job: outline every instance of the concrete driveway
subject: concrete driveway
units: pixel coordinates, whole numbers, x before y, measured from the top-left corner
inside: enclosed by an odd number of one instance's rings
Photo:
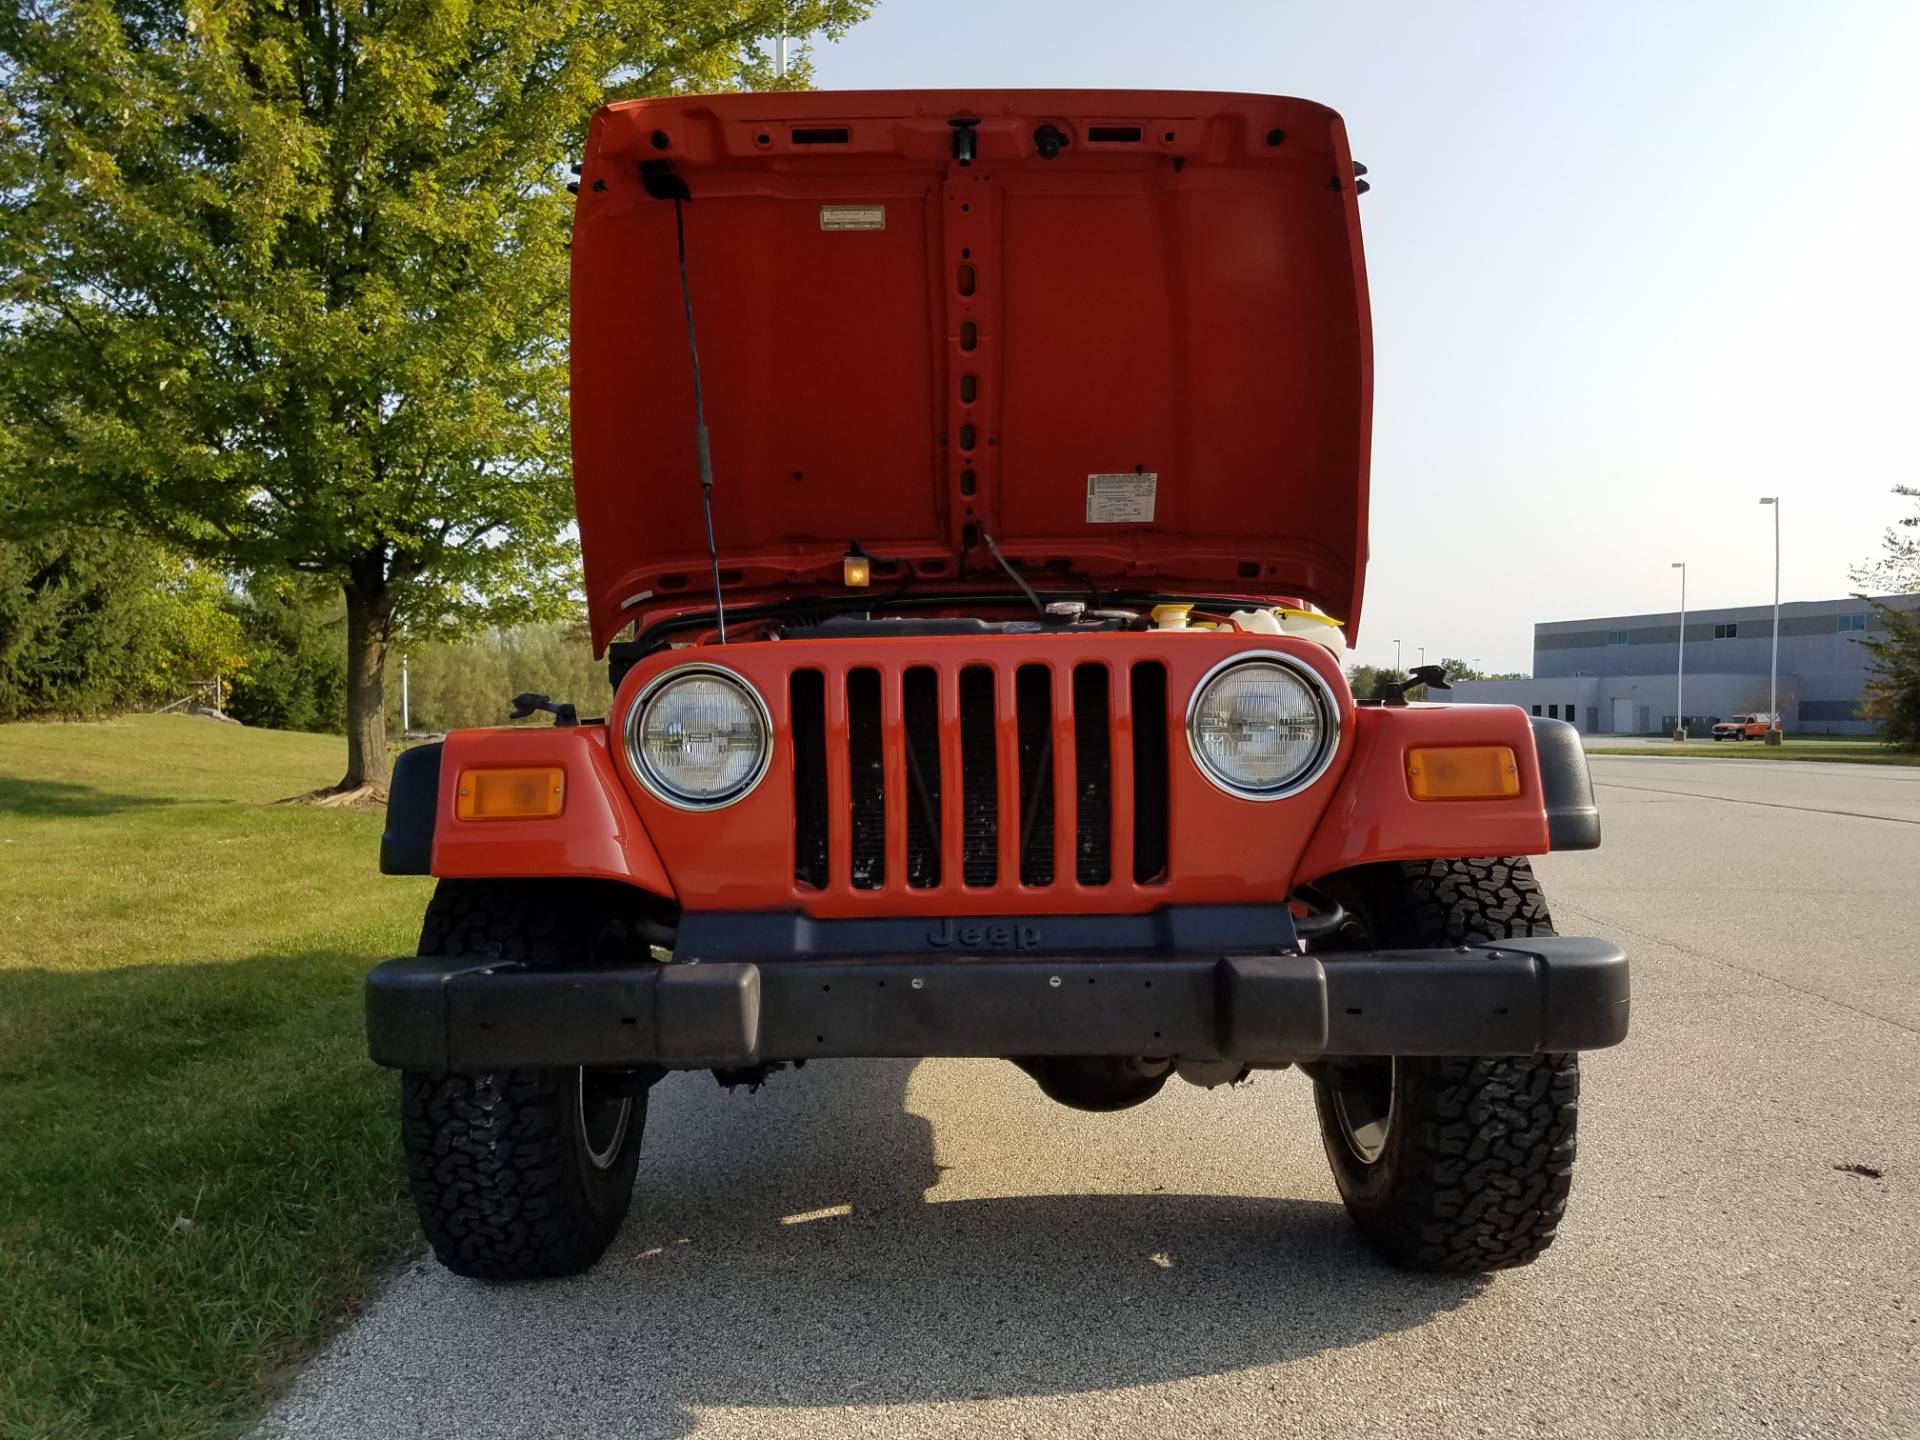
[[[1286,1072],[1212,1094],[1176,1083],[1140,1111],[1099,1117],[1053,1107],[1022,1074],[1001,1062],[819,1063],[749,1096],[681,1075],[656,1090],[635,1215],[604,1264],[577,1281],[490,1288],[419,1262],[308,1371],[263,1429],[271,1437],[455,1437],[1230,1436],[1920,1436],[1920,770],[1597,757],[1607,848],[1540,862],[1560,928],[1620,938],[1636,961],[1635,1032],[1623,1048],[1588,1058],[1574,1199],[1558,1245],[1536,1266],[1484,1281],[1408,1277],[1375,1261],[1351,1233],[1320,1154],[1306,1081]]]

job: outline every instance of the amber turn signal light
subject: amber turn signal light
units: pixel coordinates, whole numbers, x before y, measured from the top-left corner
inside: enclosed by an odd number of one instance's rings
[[[564,803],[565,771],[559,767],[532,768],[470,769],[460,773],[456,801],[456,815],[463,820],[546,817],[560,814]]]
[[[1507,746],[1418,747],[1407,754],[1407,773],[1410,795],[1419,800],[1510,798],[1519,794],[1520,784],[1514,751]]]

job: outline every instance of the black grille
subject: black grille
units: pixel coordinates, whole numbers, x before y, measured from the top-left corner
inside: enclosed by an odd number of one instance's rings
[[[971,666],[960,672],[959,691],[962,755],[962,883],[972,886],[991,886],[997,882],[998,779],[995,673],[986,666]]]
[[[861,668],[847,675],[848,735],[851,790],[851,831],[850,880],[855,889],[881,889],[886,881],[884,746],[879,672]]]
[[[1022,885],[1043,886],[1054,883],[1053,847],[1054,827],[1053,785],[1052,676],[1048,668],[1038,665],[1021,666],[1016,675],[1016,699],[1021,827],[1020,838],[1020,878]]]
[[[1102,885],[1110,881],[1112,868],[1112,786],[1108,672],[1104,665],[1084,664],[1075,669],[1073,679],[1076,809],[1076,877],[1081,884]]]
[[[906,884],[912,888],[931,888],[940,884],[941,868],[940,840],[941,782],[937,672],[924,666],[907,669],[903,681],[903,712],[909,792],[906,816],[907,866]]]
[[[1131,707],[1133,720],[1134,816],[1133,876],[1137,883],[1147,884],[1165,880],[1168,864],[1168,790],[1169,778],[1167,682],[1165,667],[1157,662],[1145,662],[1135,665],[1131,673]]]
[[[795,879],[800,885],[817,889],[825,888],[828,882],[827,764],[824,701],[824,678],[819,671],[797,671],[790,677],[791,731],[794,754],[794,807]]]

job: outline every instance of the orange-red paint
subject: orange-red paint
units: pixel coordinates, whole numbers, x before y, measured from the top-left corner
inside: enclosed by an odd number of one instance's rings
[[[1285,637],[1143,632],[1089,638],[1012,635],[958,638],[753,642],[655,655],[635,668],[621,687],[612,722],[617,728],[640,689],[657,673],[692,659],[727,666],[753,683],[773,715],[777,747],[767,776],[750,796],[716,811],[687,811],[661,803],[639,784],[622,756],[618,760],[628,793],[685,907],[725,909],[798,909],[819,917],[919,914],[1138,913],[1169,903],[1250,902],[1285,894],[1293,866],[1352,751],[1344,737],[1326,778],[1299,797],[1274,803],[1251,803],[1220,791],[1192,764],[1184,737],[1185,705],[1199,679],[1219,660],[1239,651],[1281,650],[1316,668],[1348,707],[1338,667],[1325,648]],[[957,773],[959,671],[980,664],[998,670],[1000,814],[1018,814],[1012,674],[1024,663],[1051,662],[1055,673],[1055,816],[1075,814],[1070,692],[1072,665],[1105,661],[1120,679],[1133,661],[1157,659],[1167,665],[1171,767],[1169,792],[1170,878],[1164,883],[1142,884],[1118,862],[1110,884],[1085,886],[1074,879],[1074,824],[1055,825],[1055,885],[1019,885],[1018,825],[1000,824],[999,884],[964,886],[958,865],[959,787],[943,783],[943,884],[923,890],[906,886],[904,843],[907,796],[903,719],[894,700],[883,711],[888,858],[885,889],[855,889],[842,871],[818,891],[795,883],[789,675],[800,668],[826,674],[829,853],[847,854],[851,783],[847,772],[845,672],[867,666],[891,677],[882,695],[897,695],[900,670],[928,666],[939,675],[944,775]],[[1124,722],[1114,730],[1115,819],[1131,824],[1130,697],[1125,683],[1109,684],[1110,708]],[[1116,833],[1115,858],[1131,855],[1130,837]]]
[[[1517,706],[1353,707],[1335,662],[1322,647],[1287,637],[1145,632],[1070,639],[1036,636],[745,643],[662,653],[636,666],[622,686],[610,725],[461,731],[448,735],[432,872],[449,877],[578,876],[621,880],[696,909],[800,910],[816,916],[1139,913],[1170,903],[1268,903],[1301,883],[1350,866],[1384,860],[1546,853],[1550,846],[1530,721]],[[1168,877],[1159,883],[1136,883],[1122,861],[1133,852],[1130,687],[1111,683],[1114,875],[1107,885],[1083,885],[1073,878],[1073,825],[1056,826],[1055,885],[1019,885],[1017,826],[1001,824],[1000,884],[973,888],[960,883],[958,786],[943,783],[942,885],[921,890],[905,886],[904,722],[896,700],[884,708],[888,885],[856,891],[841,872],[821,891],[795,884],[789,675],[815,668],[832,678],[865,665],[892,676],[910,666],[929,666],[939,674],[941,773],[960,774],[957,674],[966,666],[985,664],[1000,671],[999,773],[1005,814],[1007,786],[1018,771],[1013,746],[1013,672],[1024,663],[1055,665],[1056,814],[1073,815],[1072,739],[1066,701],[1073,664],[1104,661],[1119,677],[1142,658],[1167,665],[1170,748]],[[1228,795],[1202,776],[1186,746],[1183,716],[1194,686],[1211,666],[1234,653],[1280,650],[1319,670],[1339,699],[1343,732],[1331,767],[1307,792],[1276,802],[1252,802]],[[695,658],[735,670],[759,690],[773,716],[775,752],[768,774],[749,797],[715,811],[686,811],[659,802],[634,777],[617,740],[627,709],[652,675]],[[1501,745],[1514,753],[1519,793],[1510,798],[1426,803],[1410,794],[1406,766],[1414,748]],[[459,819],[455,777],[474,766],[551,767],[567,770],[565,811],[557,816],[508,822]],[[850,805],[844,684],[826,685],[830,853],[845,854]]]
[[[648,196],[643,174],[686,185],[686,252],[705,370],[720,578],[730,604],[847,594],[864,555],[871,583],[1020,596],[984,548],[985,533],[1042,588],[1226,596],[1322,608],[1357,636],[1365,566],[1372,372],[1370,319],[1351,155],[1339,116],[1300,99],[1165,92],[950,91],[682,96],[614,104],[592,119],[573,230],[572,409],[576,490],[593,639],[602,647],[625,626],[711,605],[672,202]],[[769,641],[748,627],[732,644],[656,653],[631,669],[607,725],[461,732],[447,739],[432,868],[446,876],[603,876],[704,908],[800,910],[819,916],[1145,911],[1169,903],[1274,902],[1299,882],[1371,860],[1544,853],[1549,834],[1529,719],[1514,707],[1355,707],[1333,656],[1310,642],[1229,631]],[[1302,794],[1264,804],[1223,793],[1193,763],[1183,721],[1196,682],[1223,657],[1277,649],[1316,669],[1336,695],[1343,728],[1331,766]],[[731,668],[759,690],[775,724],[770,769],[752,794],[717,810],[681,810],[656,799],[635,778],[618,737],[639,689],[664,669],[691,660]],[[1019,885],[1014,671],[1036,661],[1054,667],[1055,885]],[[998,671],[999,884],[963,884],[959,674],[973,664]],[[1113,879],[1101,886],[1076,881],[1072,666],[1109,665]],[[1131,663],[1151,657],[1167,666],[1170,865],[1159,881],[1134,880]],[[942,789],[940,886],[906,886],[907,760],[899,675],[917,665],[936,672]],[[851,887],[847,673],[881,670],[886,889]],[[826,694],[829,883],[815,890],[795,881],[790,675],[821,670]],[[455,777],[478,766],[563,769],[562,813],[510,822],[461,819]],[[1516,795],[1428,804],[1412,795],[1412,750],[1507,746]]]
[[[1548,852],[1548,828],[1536,749],[1528,717],[1518,706],[1455,705],[1359,708],[1354,717],[1355,760],[1341,779],[1298,863],[1294,879],[1302,883],[1350,866],[1374,861],[1542,854]],[[1419,801],[1410,792],[1406,772],[1408,752],[1417,746],[1502,745],[1511,748],[1518,763],[1519,794],[1508,799],[1456,800],[1440,805]]]
[[[710,603],[673,203],[647,195],[641,166],[662,166],[691,192],[683,217],[711,440],[713,527],[729,603],[841,593],[850,542],[933,583],[1011,589],[972,531],[984,526],[1008,556],[1039,568],[1058,560],[1115,588],[1310,599],[1358,633],[1365,559],[1372,368],[1369,309],[1352,161],[1340,116],[1311,101],[1267,96],[1141,91],[818,92],[669,97],[617,103],[592,117],[572,237],[571,410],[576,494],[593,639],[602,647],[629,621]],[[1089,519],[1089,476],[1158,476],[1153,509]],[[972,163],[956,158],[954,118],[971,118]],[[1048,159],[1034,137],[1046,125],[1068,142]],[[858,207],[870,222],[850,229],[835,219]]]
[[[575,877],[622,881],[670,898],[673,887],[626,793],[608,750],[608,731],[602,726],[556,726],[454,731],[447,736],[443,753],[431,872],[448,878]],[[564,770],[565,806],[556,816],[510,819],[463,819],[459,813],[459,776],[481,768],[548,769]]]

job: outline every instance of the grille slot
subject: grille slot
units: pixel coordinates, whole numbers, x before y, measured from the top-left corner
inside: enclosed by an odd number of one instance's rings
[[[1136,663],[1130,675],[1133,730],[1134,880],[1141,885],[1165,881],[1168,867],[1168,824],[1169,738],[1166,670],[1162,663],[1156,661]]]
[[[992,886],[997,882],[998,776],[995,706],[996,688],[995,673],[987,666],[968,666],[959,675],[959,703],[962,750],[961,788],[963,813],[962,880],[967,886]]]
[[[1109,672],[1103,664],[1081,664],[1073,672],[1073,713],[1075,746],[1076,829],[1075,861],[1076,877],[1081,884],[1104,885],[1110,881],[1112,870],[1112,832],[1111,720],[1109,710]]]
[[[906,883],[910,888],[925,889],[938,886],[942,875],[941,824],[942,777],[940,755],[938,675],[929,667],[908,668],[903,678],[903,711],[908,779],[906,818]]]
[[[829,876],[829,848],[824,676],[816,670],[795,671],[790,680],[790,722],[793,753],[795,880],[801,887],[825,889]]]
[[[1046,666],[1031,664],[1018,668],[1015,685],[1019,779],[1020,839],[1020,883],[1029,886],[1045,886],[1054,883],[1053,725],[1051,672]]]
[[[884,887],[886,880],[884,739],[881,709],[881,679],[878,671],[858,668],[847,675],[848,753],[851,787],[849,880],[855,889],[876,890]]]

